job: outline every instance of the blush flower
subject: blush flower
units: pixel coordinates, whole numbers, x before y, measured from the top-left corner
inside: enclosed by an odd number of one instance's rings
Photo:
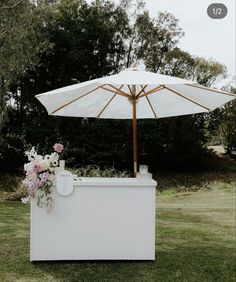
[[[40,171],[45,171],[49,169],[50,165],[49,161],[43,160],[39,163],[40,169],[37,171],[42,172]]]
[[[36,198],[37,204],[40,207],[45,207],[50,209],[53,200],[52,195],[53,190],[52,186],[55,181],[55,169],[58,165],[59,159],[59,154],[64,150],[64,146],[60,143],[56,143],[53,148],[54,148],[54,152],[49,155],[45,155],[45,156],[37,154],[37,153],[34,147],[29,151],[25,152],[29,162],[24,165],[25,177],[23,181],[23,185],[27,188],[28,192],[28,197],[22,198],[22,202],[25,203],[29,202],[32,199]]]
[[[37,164],[34,164],[34,170],[37,171],[37,172],[41,170],[41,167],[39,163],[35,163]]]
[[[60,153],[64,150],[64,146],[62,144],[58,143],[56,143],[56,145],[55,143],[53,147],[55,152]]]

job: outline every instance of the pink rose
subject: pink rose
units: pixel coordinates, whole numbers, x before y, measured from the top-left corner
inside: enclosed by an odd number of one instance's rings
[[[62,144],[58,143],[56,143],[53,147],[55,152],[60,153],[64,150],[64,146]]]
[[[35,164],[34,166],[34,170],[38,172],[39,170],[40,172],[41,168],[40,164]]]

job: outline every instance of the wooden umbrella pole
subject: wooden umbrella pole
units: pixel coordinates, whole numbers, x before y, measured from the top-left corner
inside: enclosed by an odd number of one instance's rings
[[[137,125],[136,108],[136,103],[135,90],[136,90],[134,85],[133,90],[133,100],[132,98],[133,106],[133,156],[134,172],[134,177],[136,177],[137,173]]]
[[[137,171],[137,126],[136,109],[136,99],[133,99],[133,156],[134,172],[134,177],[136,177]]]

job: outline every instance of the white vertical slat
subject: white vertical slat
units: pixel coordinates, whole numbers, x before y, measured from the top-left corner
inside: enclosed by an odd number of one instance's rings
[[[127,181],[115,179],[97,179],[97,181],[88,178],[75,185],[74,192],[69,196],[62,196],[54,192],[55,203],[52,211],[49,215],[45,209],[38,208],[35,202],[32,202],[31,209],[31,261],[44,260],[143,260],[155,260],[155,188],[156,184],[153,180],[145,181],[136,179]]]

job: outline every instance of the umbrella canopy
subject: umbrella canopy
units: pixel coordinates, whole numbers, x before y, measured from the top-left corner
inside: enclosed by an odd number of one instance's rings
[[[117,119],[133,119],[133,139],[134,161],[134,172],[136,175],[137,169],[137,135],[136,131],[137,125],[136,120],[146,118],[161,118],[207,112],[211,111],[234,99],[236,95],[215,89],[205,87],[194,82],[178,78],[145,71],[139,71],[135,68],[122,71],[117,74],[76,84],[51,91],[42,94],[36,95],[37,99],[42,103],[50,115],[78,117],[87,117]]]

